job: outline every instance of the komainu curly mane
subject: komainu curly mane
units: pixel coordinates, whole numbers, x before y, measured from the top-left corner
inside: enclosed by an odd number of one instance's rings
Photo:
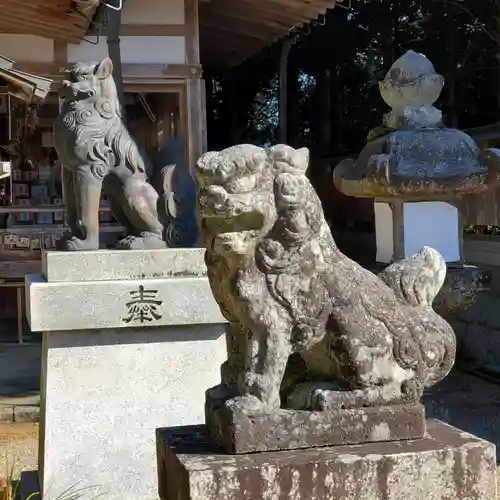
[[[337,247],[324,217],[320,201],[306,175],[308,150],[296,150],[285,145],[279,145],[266,150],[250,145],[239,145],[217,153],[207,153],[198,162],[199,205],[209,278],[215,298],[233,328],[228,340],[230,354],[223,371],[223,385],[242,408],[278,409],[285,398],[290,408],[303,409],[348,408],[418,402],[424,389],[445,377],[452,367],[455,356],[455,335],[449,324],[432,309],[432,302],[444,282],[446,266],[440,253],[425,247],[419,254],[389,266],[379,278],[344,255]],[[306,361],[309,380],[292,388],[287,395],[280,393],[289,357],[298,353]],[[338,391],[339,382],[348,390]]]
[[[125,126],[122,117],[122,113],[115,83],[112,77],[100,79],[92,78],[98,63],[77,63],[70,72],[73,79],[78,82],[84,78],[94,82],[95,99],[90,107],[87,102],[79,101],[65,102],[62,109],[61,124],[71,136],[66,139],[68,145],[65,149],[68,160],[77,162],[83,160],[80,156],[79,144],[87,144],[92,143],[93,147],[88,152],[88,162],[102,162],[109,169],[119,165],[125,166],[133,173],[138,172],[146,172],[145,164],[136,143]],[[71,154],[71,144],[74,148],[74,155]]]
[[[65,191],[66,213],[69,229],[57,242],[57,248],[66,251],[95,250],[99,248],[100,236],[99,206],[102,192],[107,196],[112,215],[125,228],[126,236],[117,243],[117,249],[159,249],[167,247],[192,246],[198,237],[195,214],[195,195],[196,187],[184,159],[185,149],[183,139],[179,137],[164,144],[151,163],[144,158],[122,119],[120,104],[113,76],[113,63],[108,57],[98,63],[76,63],[68,73],[68,78],[62,81],[58,93],[64,104],[54,125],[54,143],[60,162],[66,173],[64,187]],[[151,173],[147,166],[152,166]]]

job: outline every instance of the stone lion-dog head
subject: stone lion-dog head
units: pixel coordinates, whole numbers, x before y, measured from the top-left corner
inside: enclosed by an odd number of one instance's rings
[[[88,103],[96,103],[100,101],[105,101],[116,108],[110,111],[112,111],[121,116],[116,85],[112,76],[113,66],[111,59],[106,58],[99,62],[78,62],[73,67],[66,71],[67,79],[63,80],[59,93],[59,97],[68,103],[74,103],[84,101]]]
[[[279,223],[280,216],[285,212],[307,203],[310,198],[306,193],[313,189],[305,175],[308,166],[309,154],[307,148],[295,149],[286,145],[279,145],[266,149],[252,145],[245,144],[231,147],[219,152],[210,152],[203,155],[197,162],[197,176],[199,191],[198,200],[206,248],[218,254],[246,255],[251,254],[259,242],[263,242]],[[309,214],[313,218],[318,210],[311,210]],[[314,226],[314,221],[309,220],[305,223]],[[290,226],[290,216],[286,224]],[[286,238],[286,234],[276,239]],[[288,235],[292,235],[289,226]]]
[[[85,163],[92,164],[97,176],[104,177],[112,168],[121,166],[133,172],[145,172],[146,168],[136,143],[130,135],[124,123],[116,86],[113,77],[113,63],[108,57],[99,62],[79,62],[66,72],[68,77],[62,83],[58,94],[63,101],[63,105],[59,120],[56,124],[56,148],[63,164],[72,168]]]

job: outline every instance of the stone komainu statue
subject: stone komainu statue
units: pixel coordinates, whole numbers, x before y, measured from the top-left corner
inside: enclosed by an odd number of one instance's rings
[[[102,191],[108,196],[112,213],[119,223],[124,226],[127,236],[117,244],[119,248],[156,248],[193,246],[197,241],[196,207],[196,187],[184,161],[184,143],[178,138],[173,140],[154,158],[151,184],[148,180],[146,165],[136,143],[129,133],[123,121],[115,83],[112,76],[112,61],[108,57],[99,63],[78,63],[69,71],[67,80],[63,81],[60,91],[60,97],[63,101],[62,108],[55,125],[55,145],[60,161],[64,168],[64,195],[70,231],[58,241],[58,248],[64,250],[91,250],[99,248],[99,204]]]
[[[273,412],[283,407],[298,410],[329,410],[417,403],[424,389],[444,378],[451,369],[455,358],[455,335],[449,324],[433,310],[432,303],[445,278],[446,266],[440,254],[427,246],[417,255],[389,266],[380,276],[376,276],[342,254],[337,247],[325,220],[320,202],[306,175],[308,152],[281,145],[266,149],[250,145],[240,145],[218,152],[205,153],[197,162],[198,197],[209,278],[214,296],[232,327],[228,337],[229,357],[222,370],[224,384],[216,390],[225,392],[228,403],[244,412]],[[288,361],[295,354],[300,354],[305,369],[302,374],[295,371],[286,383]]]

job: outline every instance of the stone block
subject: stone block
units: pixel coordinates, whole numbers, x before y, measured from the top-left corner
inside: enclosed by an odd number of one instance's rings
[[[497,363],[500,356],[500,330],[486,327],[481,325],[467,324],[465,331],[463,327],[456,328],[457,324],[453,324],[457,337],[457,358],[469,369],[480,367],[484,367],[488,365]]]
[[[91,499],[100,494],[107,500],[120,500],[127,498],[138,500],[153,500],[156,496],[157,474],[154,435],[155,429],[166,424],[174,426],[203,423],[204,419],[204,391],[219,381],[219,366],[226,359],[225,324],[206,324],[197,326],[66,331],[44,333],[42,360],[42,395],[40,461],[41,483],[44,493],[50,499],[55,498],[69,488],[99,487],[87,493]]]
[[[301,499],[318,500],[496,500],[497,489],[495,449],[494,445],[438,421],[428,421],[426,437],[418,440],[387,442],[241,455],[218,454],[213,450],[202,426],[171,429],[158,429],[157,434],[157,450],[159,478],[159,495],[161,500],[297,500]]]
[[[485,265],[484,267],[488,269],[492,274],[492,281],[490,289],[492,293],[496,294],[500,294],[500,267],[496,266],[491,266]],[[496,251],[497,255],[499,254]]]
[[[160,279],[164,278],[205,276],[207,271],[204,260],[205,248],[187,249],[128,250],[103,250],[78,252],[75,258],[75,252],[49,251],[42,253],[42,274],[47,282],[71,282],[92,281]]]
[[[26,291],[27,317],[32,331],[46,332],[51,331],[78,330],[84,325],[85,329],[121,328],[142,326],[149,327],[214,323],[221,323],[226,321],[213,297],[208,279],[204,277],[134,280],[61,282],[48,282],[38,275],[26,275]]]
[[[19,423],[38,423],[39,421],[40,408],[39,405],[14,405],[13,412],[14,422]]]
[[[26,276],[26,293],[27,315],[32,331],[43,331],[42,358],[39,464],[40,487],[43,498],[58,498],[68,490],[76,497],[79,490],[88,489],[82,498],[102,496],[109,500],[132,498],[136,500],[154,500],[157,482],[154,431],[161,425],[181,425],[198,424],[204,422],[204,392],[219,381],[221,365],[227,357],[225,334],[227,323],[212,295],[206,272],[203,249],[163,249],[134,251],[44,252],[43,275]],[[18,409],[13,418],[24,419],[29,416]]]
[[[14,420],[14,415],[13,406],[8,404],[7,405],[3,404],[0,404],[0,423],[12,423]]]
[[[323,446],[421,438],[425,432],[425,409],[422,405],[351,409],[338,411],[320,411],[312,412],[293,410],[280,410],[273,414],[257,414],[247,415],[241,412],[233,411],[223,404],[223,400],[217,398],[208,390],[205,408],[208,433],[215,444],[227,453],[238,454],[278,450],[287,450]]]
[[[476,302],[471,307],[457,312],[457,318],[468,323],[481,325],[500,329],[500,320],[497,314],[498,305],[500,302],[500,297],[494,293],[488,292],[478,294]]]

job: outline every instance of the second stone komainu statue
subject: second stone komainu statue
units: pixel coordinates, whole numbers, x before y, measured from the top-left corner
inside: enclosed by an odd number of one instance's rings
[[[154,169],[149,180],[144,158],[123,121],[121,107],[112,74],[113,68],[111,59],[107,58],[98,63],[76,63],[68,73],[68,78],[62,82],[60,94],[63,104],[54,129],[55,146],[64,171],[63,181],[67,218],[70,229],[58,242],[59,250],[96,250],[99,246],[99,207],[102,190],[108,197],[112,214],[125,229],[126,237],[118,243],[118,247],[124,249],[146,249],[193,246],[197,242],[196,203],[196,189],[195,184],[184,161],[184,143],[178,137],[165,146],[153,160]]]
[[[390,266],[378,277],[342,254],[337,247],[324,217],[320,201],[306,175],[309,151],[281,145],[266,149],[250,145],[240,145],[218,152],[205,153],[197,162],[198,198],[209,279],[213,293],[231,327],[228,337],[229,358],[222,368],[222,383],[206,392],[206,422],[213,441],[230,453],[238,453],[377,441],[421,438],[425,432],[425,413],[420,401],[424,389],[443,379],[452,368],[455,358],[455,335],[450,325],[432,309],[432,302],[445,280],[446,266],[439,252],[426,247],[418,254]]]

